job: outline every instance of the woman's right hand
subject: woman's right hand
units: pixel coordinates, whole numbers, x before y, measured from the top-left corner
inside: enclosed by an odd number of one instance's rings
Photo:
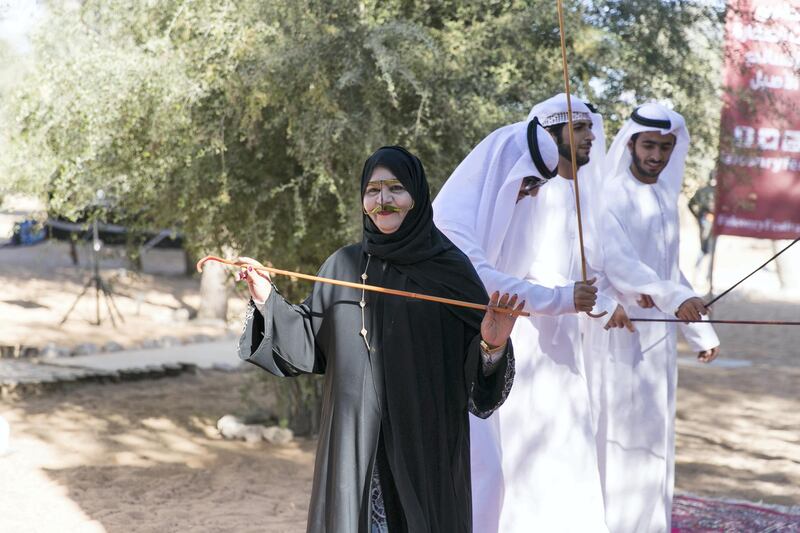
[[[272,285],[269,275],[264,271],[257,270],[253,267],[262,267],[263,265],[256,260],[248,257],[239,257],[236,261],[248,266],[242,266],[237,276],[237,281],[242,280],[247,282],[251,297],[256,305],[264,305],[272,290]]]

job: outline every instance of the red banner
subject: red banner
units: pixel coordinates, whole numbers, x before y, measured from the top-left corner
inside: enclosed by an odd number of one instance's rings
[[[800,236],[800,0],[729,0],[726,25],[724,80],[724,104],[721,121],[720,154],[717,175],[714,233],[771,239],[788,239]]]

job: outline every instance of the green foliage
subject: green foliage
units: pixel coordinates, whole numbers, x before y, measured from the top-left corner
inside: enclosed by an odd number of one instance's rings
[[[35,64],[3,101],[10,147],[0,158],[6,184],[50,194],[51,210],[74,218],[99,187],[116,199],[127,224],[136,227],[174,227],[183,230],[197,250],[215,250],[225,245],[294,269],[314,270],[333,249],[359,237],[358,178],[363,159],[381,144],[402,143],[420,154],[436,189],[470,148],[495,127],[524,118],[531,104],[563,89],[555,1],[305,1],[208,0],[180,1],[87,0],[77,8],[56,10],[35,38]],[[602,2],[567,2],[566,16],[571,75],[575,91],[599,103],[612,133],[634,103],[649,98],[670,98],[687,117],[697,143],[694,155],[709,159],[716,145],[720,11],[698,1],[606,0]]]

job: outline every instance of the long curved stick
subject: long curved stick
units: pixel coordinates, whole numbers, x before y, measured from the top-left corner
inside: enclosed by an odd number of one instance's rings
[[[773,325],[796,326],[800,326],[800,321],[769,321],[747,320],[718,320],[714,319],[704,320],[693,320],[687,321],[679,319],[672,319],[666,318],[662,319],[650,318],[639,318],[631,317],[630,322],[656,322],[679,323],[699,323],[722,324],[755,325]]]
[[[563,76],[567,103],[568,133],[569,133],[571,162],[573,177],[576,209],[580,250],[582,275],[583,282],[586,283],[587,279],[587,272],[584,245],[580,199],[578,174],[576,156],[576,150],[574,138],[573,118],[571,102],[571,98],[566,51],[564,25],[563,8],[561,0],[557,0],[563,72]],[[598,318],[607,314],[607,310],[599,314],[594,314],[587,311],[587,315],[593,318]]]
[[[706,308],[710,308],[713,304],[737,287],[739,285],[775,259],[800,240],[800,236],[784,248],[769,259],[746,276],[708,302],[704,304]]]
[[[440,303],[457,306],[482,310],[488,310],[490,306],[483,304],[479,304],[452,299],[388,288],[315,276],[263,266],[255,266],[248,263],[228,260],[215,256],[210,255],[199,260],[196,266],[199,273],[206,262],[212,261],[236,267],[244,267],[251,266],[255,270],[266,272],[272,274],[294,277],[307,280],[374,292]],[[496,307],[490,307],[493,311],[518,316],[529,317],[530,313],[523,311],[504,310]]]

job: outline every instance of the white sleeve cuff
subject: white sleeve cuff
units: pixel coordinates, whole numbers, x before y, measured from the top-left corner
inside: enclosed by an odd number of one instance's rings
[[[574,298],[574,285],[567,285],[565,286],[561,286],[555,287],[558,311],[556,315],[576,313]]]
[[[668,304],[664,308],[658,307],[661,311],[674,316],[682,303],[689,299],[697,296],[691,289],[680,287],[680,289],[675,291],[675,292],[670,299]]]
[[[680,327],[689,347],[696,352],[700,352],[709,350],[720,345],[719,339],[711,324],[698,322],[686,324],[681,323]],[[708,320],[708,316],[703,316],[704,321]]]

